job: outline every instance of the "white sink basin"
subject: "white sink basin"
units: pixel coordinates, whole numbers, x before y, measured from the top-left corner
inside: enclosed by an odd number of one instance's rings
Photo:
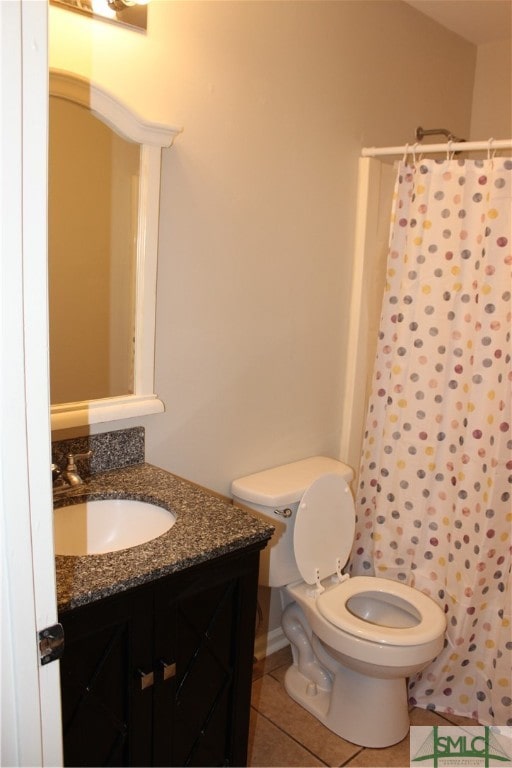
[[[161,507],[142,501],[122,499],[108,499],[104,500],[92,500],[60,508],[54,510],[54,534],[55,554],[60,555],[82,555],[107,553],[133,547],[147,542],[167,532],[173,525],[176,518],[172,513]]]

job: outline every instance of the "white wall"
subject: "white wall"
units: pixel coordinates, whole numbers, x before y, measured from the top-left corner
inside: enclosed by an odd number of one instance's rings
[[[456,134],[469,134],[476,49],[399,0],[245,2],[153,0],[148,10],[147,36],[50,6],[50,65],[95,79],[149,119],[185,127],[174,147],[163,154],[156,350],[156,391],[166,405],[166,413],[134,421],[146,425],[147,460],[226,494],[232,477],[316,453],[337,456],[342,419],[343,381],[349,311],[357,165],[361,145],[413,143],[416,126],[448,125]]]

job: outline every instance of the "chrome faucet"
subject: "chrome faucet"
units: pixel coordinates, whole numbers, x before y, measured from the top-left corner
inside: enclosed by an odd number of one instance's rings
[[[75,454],[69,453],[66,458],[67,462],[66,469],[61,471],[57,464],[51,464],[53,490],[54,494],[62,493],[75,487],[85,483],[78,473],[76,464],[76,460],[85,459],[92,457],[92,449],[87,452],[80,454]]]

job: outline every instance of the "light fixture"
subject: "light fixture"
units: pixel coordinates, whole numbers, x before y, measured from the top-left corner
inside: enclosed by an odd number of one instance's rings
[[[86,15],[95,19],[112,22],[136,29],[145,31],[147,28],[147,5],[150,0],[50,0],[51,4]]]
[[[110,9],[117,12],[121,12],[127,8],[139,5],[147,5],[149,0],[106,0],[107,3]]]

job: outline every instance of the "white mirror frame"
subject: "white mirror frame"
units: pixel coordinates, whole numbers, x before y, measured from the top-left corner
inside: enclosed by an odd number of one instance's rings
[[[86,107],[97,117],[124,138],[141,145],[138,206],[135,323],[134,374],[134,393],[115,397],[51,405],[51,428],[54,430],[140,416],[164,411],[164,405],[154,392],[154,361],[157,260],[161,162],[161,151],[163,147],[170,147],[180,130],[156,123],[146,122],[118,100],[101,88],[74,74],[58,70],[50,70],[50,94]]]

